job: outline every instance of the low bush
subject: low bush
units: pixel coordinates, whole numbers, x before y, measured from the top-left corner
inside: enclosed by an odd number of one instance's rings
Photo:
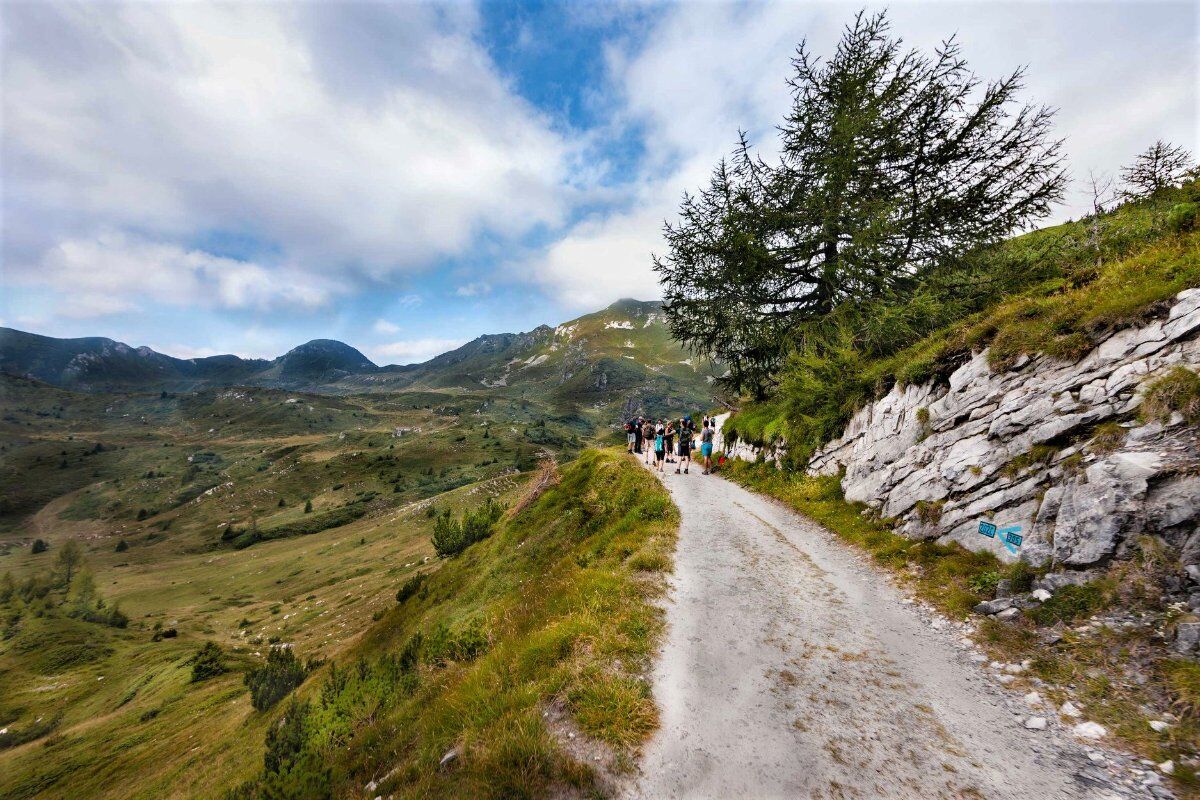
[[[1077,586],[1071,585],[1062,587],[1048,600],[1029,612],[1032,619],[1040,625],[1049,625],[1059,622],[1070,623],[1079,618],[1093,614],[1107,605],[1107,597],[1103,588],[1096,584],[1091,583]]]
[[[209,641],[202,646],[193,658],[192,663],[192,671],[191,682],[199,682],[223,674],[228,670],[224,662],[223,651],[217,643]]]
[[[396,601],[401,604],[411,597],[417,594],[424,584],[427,577],[426,573],[418,572],[407,579],[398,590],[396,594]]]
[[[250,691],[252,704],[256,710],[263,711],[272,707],[281,699],[303,682],[309,671],[307,666],[300,661],[290,647],[272,647],[269,651],[266,661],[260,666],[246,673],[244,680]]]
[[[1180,413],[1189,424],[1195,425],[1200,424],[1200,374],[1181,366],[1175,368],[1164,376],[1150,383],[1145,389],[1140,414],[1144,421],[1166,422],[1174,412]]]
[[[485,506],[465,513],[460,520],[455,520],[448,509],[435,519],[432,543],[438,556],[444,558],[460,553],[472,544],[488,537],[503,513],[502,507],[490,499]]]
[[[473,660],[488,650],[489,640],[481,622],[476,620],[453,630],[443,624],[436,626],[424,639],[423,652],[425,660],[431,664],[441,666],[453,661],[458,662],[465,662]]]
[[[1183,233],[1195,230],[1200,219],[1200,204],[1193,202],[1183,202],[1173,206],[1167,216],[1167,226],[1172,232]]]

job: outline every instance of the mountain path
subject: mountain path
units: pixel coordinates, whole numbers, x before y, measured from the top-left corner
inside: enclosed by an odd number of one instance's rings
[[[1027,730],[1013,701],[1021,699],[968,659],[971,652],[951,624],[935,630],[889,578],[818,524],[718,476],[673,475],[673,464],[662,478],[682,513],[671,596],[666,602],[668,633],[652,676],[654,693],[661,710],[661,727],[643,751],[639,775],[624,788],[630,798],[1087,798],[1150,797],[1149,788],[1091,763],[1088,746],[1074,740],[1049,712],[1049,730]]]

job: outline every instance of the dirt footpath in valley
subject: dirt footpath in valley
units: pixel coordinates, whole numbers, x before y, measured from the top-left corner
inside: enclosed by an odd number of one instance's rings
[[[889,579],[817,524],[721,478],[692,473],[663,477],[683,515],[672,591],[667,606],[669,631],[653,676],[655,695],[662,711],[661,728],[644,750],[639,776],[623,792],[632,798],[1103,798],[1149,796],[1144,786],[1112,785],[1089,759],[1087,749],[1054,722],[1049,730],[1027,730],[1011,707],[1013,694],[967,658],[970,651],[950,630],[934,630]]]

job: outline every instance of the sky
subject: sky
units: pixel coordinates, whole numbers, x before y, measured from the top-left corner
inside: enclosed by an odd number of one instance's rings
[[[183,358],[225,353],[272,358],[311,338],[340,338],[381,364],[419,362],[482,334],[557,324],[625,297],[659,297],[650,259],[685,190],[698,188],[744,129],[765,154],[775,147],[774,127],[787,111],[790,58],[803,39],[816,54],[828,54],[860,3],[546,3],[538,2],[108,3],[2,2],[0,17],[0,324],[56,337],[104,335]],[[926,2],[888,5],[894,34],[926,51],[955,34],[972,69],[985,81],[1027,67],[1025,100],[1055,108],[1073,182],[1057,220],[1089,209],[1088,173],[1112,174],[1158,138],[1198,151],[1198,6],[1191,2]]]

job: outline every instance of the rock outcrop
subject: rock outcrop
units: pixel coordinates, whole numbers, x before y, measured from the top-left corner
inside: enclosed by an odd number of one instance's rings
[[[846,498],[862,502],[899,521],[899,530],[910,537],[958,542],[972,549],[989,549],[1006,558],[1083,570],[1121,556],[1140,534],[1156,536],[1180,555],[1184,565],[1200,562],[1200,432],[1177,415],[1165,423],[1139,423],[1137,413],[1144,385],[1178,365],[1200,367],[1200,288],[1180,292],[1162,318],[1111,334],[1082,359],[1071,364],[1044,356],[1025,357],[1006,371],[991,370],[987,350],[977,353],[944,381],[898,387],[854,415],[843,434],[816,453],[807,466],[812,474],[841,474]],[[734,457],[779,459],[781,443],[763,453],[740,442],[725,448]]]

